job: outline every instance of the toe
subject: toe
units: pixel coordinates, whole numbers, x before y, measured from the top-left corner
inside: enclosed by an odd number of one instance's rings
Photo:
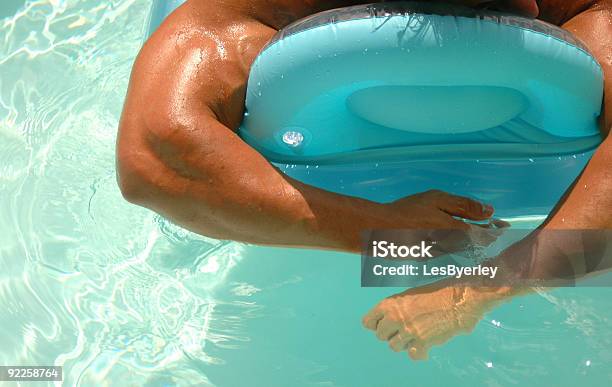
[[[400,352],[406,349],[411,342],[412,338],[409,334],[405,333],[399,333],[390,338],[389,343],[390,348],[395,352]]]
[[[421,343],[414,343],[409,346],[408,353],[411,359],[416,360],[426,360],[428,357],[427,348]]]
[[[373,308],[369,313],[365,315],[362,321],[363,326],[368,329],[372,330],[376,330],[377,327],[380,320],[384,317],[384,313],[379,309],[377,308]]]
[[[378,324],[376,331],[376,335],[379,340],[386,341],[390,339],[393,336],[397,334],[398,330],[397,324],[388,321],[383,318]]]

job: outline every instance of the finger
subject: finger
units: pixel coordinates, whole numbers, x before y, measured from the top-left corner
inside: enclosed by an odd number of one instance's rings
[[[472,199],[460,196],[453,195],[445,193],[440,193],[437,198],[436,204],[440,210],[444,211],[450,215],[472,220],[484,220],[488,219],[493,215],[494,211],[493,207]]]
[[[413,344],[409,347],[408,354],[412,360],[426,360],[428,357],[428,352],[426,347],[421,343],[415,343],[417,344]]]
[[[491,220],[490,224],[496,228],[499,229],[509,228],[511,227],[511,223],[503,220],[495,218]]]
[[[379,309],[378,308],[374,308],[363,317],[362,323],[365,328],[372,330],[376,330],[378,324],[380,320],[384,318],[384,313]]]
[[[383,319],[384,320],[380,321],[376,330],[376,335],[379,340],[383,341],[387,341],[397,333],[398,329],[397,325],[388,321]]]
[[[508,228],[511,226],[511,223],[505,221],[500,219],[495,218],[491,218],[485,223],[469,223],[475,226],[477,226],[484,229],[493,230]]]
[[[406,349],[413,339],[411,335],[406,332],[402,332],[404,333],[399,333],[392,337],[389,341],[389,345],[391,349],[395,352],[400,352]]]

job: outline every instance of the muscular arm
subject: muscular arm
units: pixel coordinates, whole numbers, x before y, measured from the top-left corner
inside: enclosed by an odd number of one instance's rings
[[[192,0],[172,14],[146,44],[136,61],[121,121],[118,145],[118,169],[121,188],[128,200],[152,209],[193,231],[213,237],[260,243],[292,244],[337,248],[352,242],[340,240],[340,236],[326,235],[320,225],[330,225],[351,235],[350,225],[338,224],[362,207],[365,212],[373,204],[339,197],[291,181],[276,170],[260,155],[244,143],[234,132],[240,122],[249,67],[257,52],[276,31],[267,25],[276,20],[258,20],[238,6],[208,7],[216,13],[202,13],[201,4]],[[288,17],[283,10],[277,9],[280,18]]]
[[[119,183],[124,195],[128,200],[151,209],[195,232],[220,239],[229,239],[262,244],[312,247],[359,251],[359,234],[363,229],[408,227],[439,228],[466,227],[465,223],[453,219],[452,214],[483,220],[493,214],[478,203],[436,192],[419,195],[392,205],[384,205],[327,192],[301,183],[286,177],[234,133],[242,118],[246,83],[250,65],[259,51],[276,30],[292,20],[321,9],[322,4],[341,6],[340,2],[272,0],[248,1],[199,1],[191,0],[173,13],[145,45],[135,63],[120,125],[117,150]]]

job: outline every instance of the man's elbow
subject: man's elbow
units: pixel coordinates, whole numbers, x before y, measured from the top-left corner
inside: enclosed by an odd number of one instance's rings
[[[155,197],[159,187],[156,182],[160,179],[160,168],[155,167],[159,162],[147,147],[131,135],[130,131],[120,130],[116,151],[116,176],[119,189],[124,199],[131,203],[146,207],[150,206],[152,201]]]
[[[169,198],[183,198],[189,183],[178,174],[158,155],[145,145],[141,145],[136,141],[122,141],[121,136],[116,153],[116,170],[117,182],[121,193],[128,202],[152,209],[156,209]]]
[[[142,187],[140,187],[124,177],[119,172],[117,175],[117,179],[121,194],[125,200],[133,204],[142,205],[144,204],[144,196],[142,191]]]
[[[143,170],[137,166],[137,162],[129,156],[118,151],[116,160],[117,182],[121,193],[124,199],[131,203],[139,205],[145,205],[147,197],[147,185],[143,182],[147,181],[146,176],[142,176]]]

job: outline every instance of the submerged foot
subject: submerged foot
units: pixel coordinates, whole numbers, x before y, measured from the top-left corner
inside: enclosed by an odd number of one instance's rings
[[[363,325],[374,332],[379,339],[388,342],[391,349],[397,352],[406,351],[412,359],[417,360],[427,359],[429,348],[438,345],[442,345],[458,334],[465,334],[471,332],[486,312],[504,297],[495,289],[478,289],[456,285],[450,285],[446,280],[423,287],[412,289],[385,299],[370,311],[363,319]]]

